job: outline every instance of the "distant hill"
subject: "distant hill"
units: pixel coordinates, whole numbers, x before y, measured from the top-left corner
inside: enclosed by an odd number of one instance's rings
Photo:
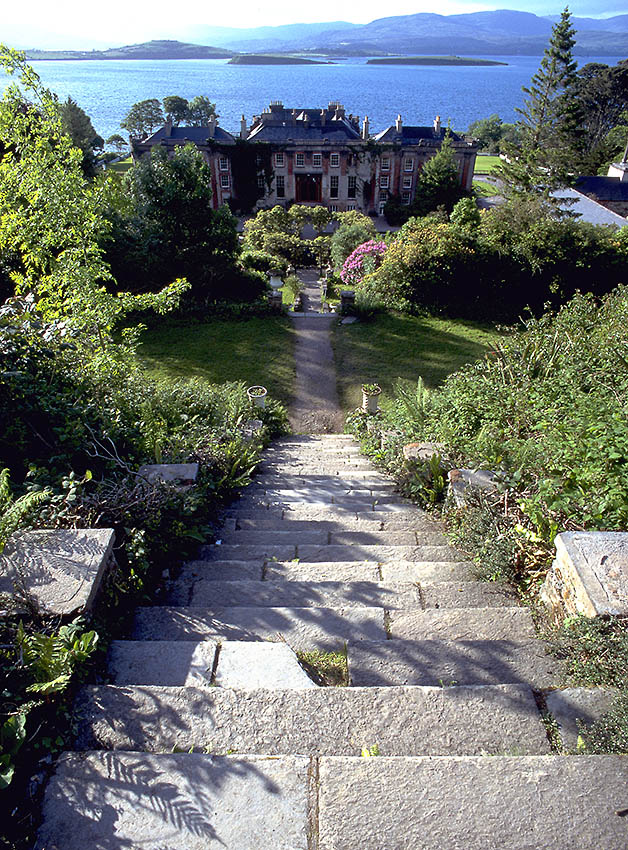
[[[315,60],[301,57],[253,54],[246,54],[244,55],[238,55],[232,58],[228,64],[257,65],[302,65],[331,64],[323,60]]]
[[[99,51],[51,51],[29,50],[25,53],[30,61],[39,60],[132,60],[147,59],[151,60],[182,59],[208,59],[229,58],[233,57],[234,52],[215,47],[198,45],[171,40],[156,40],[139,44],[131,45]]]
[[[506,66],[508,63],[478,58],[474,58],[454,56],[405,56],[401,57],[370,58],[366,64],[399,65],[445,66]],[[230,61],[235,63],[235,59]]]
[[[347,24],[343,22],[311,25],[295,24],[282,27],[262,27],[253,29],[195,28],[188,37],[195,39],[201,36],[206,40],[237,51],[274,52],[279,51],[294,52],[309,51],[334,55],[436,54],[541,55],[547,45],[555,18],[538,16],[531,13],[507,10],[447,15],[427,13],[381,18],[364,25]],[[628,55],[628,15],[622,14],[609,19],[571,18],[578,34],[575,55]]]

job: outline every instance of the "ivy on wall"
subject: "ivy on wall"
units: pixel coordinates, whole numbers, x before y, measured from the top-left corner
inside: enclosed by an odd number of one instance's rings
[[[245,214],[251,212],[258,200],[271,190],[274,173],[272,166],[272,152],[270,146],[237,139],[234,146],[230,148],[229,154],[231,160],[234,194],[230,204],[232,211]],[[258,178],[262,174],[264,178],[266,189],[258,187]]]

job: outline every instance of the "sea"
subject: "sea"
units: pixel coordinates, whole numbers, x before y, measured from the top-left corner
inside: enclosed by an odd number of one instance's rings
[[[197,95],[205,95],[215,102],[221,126],[233,133],[239,133],[241,116],[249,122],[274,100],[282,101],[286,107],[322,107],[333,101],[341,101],[349,115],[368,115],[372,134],[394,124],[397,114],[407,125],[431,125],[436,115],[455,131],[466,131],[473,121],[497,113],[506,123],[517,120],[516,108],[523,104],[522,86],[526,86],[539,66],[541,57],[525,56],[481,56],[507,64],[496,66],[400,66],[368,65],[365,58],[350,58],[330,64],[271,66],[230,65],[227,60],[36,61],[32,63],[43,83],[63,100],[70,96],[86,111],[98,133],[105,139],[120,131],[120,122],[134,103],[141,100],[176,95],[190,99]],[[613,66],[621,57],[581,57],[581,64],[597,61]]]

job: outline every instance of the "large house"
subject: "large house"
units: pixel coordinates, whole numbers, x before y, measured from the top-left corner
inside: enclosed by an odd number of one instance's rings
[[[286,109],[281,102],[272,102],[267,110],[255,117],[249,127],[243,115],[239,138],[219,127],[215,119],[204,127],[184,127],[167,124],[144,140],[131,140],[134,159],[143,156],[155,145],[164,145],[168,150],[192,142],[203,152],[211,168],[214,203],[216,207],[228,202],[236,206],[242,181],[238,171],[241,160],[237,153],[244,147],[256,152],[257,208],[294,203],[323,205],[335,211],[356,210],[371,214],[382,214],[385,203],[393,195],[408,205],[413,199],[418,175],[425,162],[438,151],[447,132],[437,116],[432,126],[405,126],[398,114],[395,124],[376,134],[370,134],[368,116],[361,121],[357,115],[347,114],[341,103],[333,102],[323,109]],[[477,145],[450,131],[450,136],[459,171],[460,184],[467,189],[471,188]]]

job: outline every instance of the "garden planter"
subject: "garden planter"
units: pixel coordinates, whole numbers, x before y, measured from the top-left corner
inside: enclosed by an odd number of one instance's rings
[[[378,409],[379,396],[381,393],[381,387],[376,384],[362,384],[362,405],[363,409],[370,413],[376,413]]]
[[[266,388],[259,386],[252,386],[247,389],[247,394],[251,402],[256,406],[260,408],[264,408],[267,394]]]
[[[283,280],[279,275],[271,273],[269,276],[269,284],[271,288],[275,291],[279,289],[283,284]]]

